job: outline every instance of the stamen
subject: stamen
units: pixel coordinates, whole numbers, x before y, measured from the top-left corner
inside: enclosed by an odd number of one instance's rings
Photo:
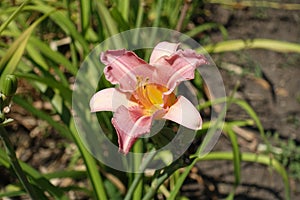
[[[132,97],[131,98],[132,101],[136,102],[143,108],[145,116],[146,115],[151,115],[158,110],[163,109],[167,109],[171,106],[176,102],[176,97],[174,93],[170,93],[172,94],[165,96],[162,94],[168,90],[166,87],[153,83],[149,83],[149,78],[145,78],[138,76],[136,77],[137,81],[137,85]]]

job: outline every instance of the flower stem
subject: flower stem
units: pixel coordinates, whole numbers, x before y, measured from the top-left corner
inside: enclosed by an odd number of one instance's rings
[[[138,178],[139,180],[135,190],[133,194],[133,200],[140,200],[142,198],[143,188],[143,178],[141,177]],[[133,148],[135,153],[139,153],[142,152],[143,148],[143,142],[142,140],[138,140],[135,144]],[[142,157],[140,156],[134,156],[134,168],[136,172],[138,172],[140,165],[142,162]],[[136,173],[135,172],[134,177],[141,176],[139,175],[143,173],[141,173]]]
[[[19,180],[24,187],[25,189],[31,197],[33,199],[41,199],[41,196],[37,194],[33,187],[32,186],[29,182],[26,176],[21,167],[17,158],[11,142],[8,136],[8,134],[5,128],[0,123],[0,136],[3,142],[6,149],[7,154],[11,165]]]
[[[154,152],[149,152],[147,156],[145,158],[140,167],[140,171],[139,172],[135,177],[124,199],[124,200],[128,200],[132,199],[133,194],[136,188],[139,184],[141,179],[142,179],[144,170],[145,170],[148,164],[149,164],[156,154],[155,150]]]
[[[142,200],[148,200],[153,199],[153,197],[156,193],[159,188],[174,172],[180,168],[184,166],[186,166],[186,164],[184,160],[184,157],[182,157],[180,158],[169,166],[163,169],[163,173],[158,172],[159,176],[152,181],[152,183],[151,187]]]

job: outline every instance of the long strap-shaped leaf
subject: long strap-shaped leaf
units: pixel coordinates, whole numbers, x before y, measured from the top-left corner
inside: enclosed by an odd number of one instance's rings
[[[225,6],[230,6],[234,8],[254,7],[258,7],[269,8],[285,10],[300,10],[300,4],[298,3],[285,3],[268,1],[254,0],[233,1],[231,1],[233,0],[207,0],[207,3],[216,4],[221,4]]]
[[[255,38],[257,39],[237,40],[230,40],[204,46],[205,50],[209,52],[210,53],[217,53],[231,51],[236,51],[244,49],[265,49],[279,52],[284,53],[294,52],[295,53],[300,53],[300,44],[276,40],[259,38]],[[201,51],[201,49],[198,50]]]
[[[49,192],[55,199],[64,200],[68,199],[64,194],[64,192],[59,188],[51,184],[48,179],[46,179],[43,175],[33,168],[27,164],[23,162],[19,161],[22,168],[24,172],[27,176],[31,178],[31,181],[37,186],[43,190]],[[4,166],[4,167],[9,169],[11,166],[9,162],[7,157],[5,155],[7,154],[2,150],[0,148],[0,165]]]
[[[245,162],[251,162],[263,164],[274,168],[281,176],[283,180],[285,188],[285,195],[287,200],[291,199],[290,198],[290,192],[289,181],[288,176],[284,168],[277,160],[272,158],[268,155],[260,155],[253,153],[241,153],[241,160]],[[177,181],[175,188],[172,191],[170,196],[167,200],[174,200],[180,189],[185,179],[188,175],[190,171],[196,163],[201,161],[220,160],[233,160],[234,156],[232,152],[212,152],[203,157],[200,157],[195,159],[192,164],[185,168],[185,171],[181,175]]]
[[[67,13],[63,10],[59,10],[51,15],[50,18],[66,33],[71,36],[74,41],[78,41],[81,45],[82,49],[85,53],[88,53],[90,50],[87,42],[82,35],[78,32],[76,27],[71,20],[67,17]],[[56,8],[54,7],[52,7],[43,1],[34,0],[36,1],[31,1],[36,5],[34,6],[28,6],[26,7],[30,10],[34,10],[43,13],[48,13],[50,9],[51,10]]]
[[[71,105],[72,101],[72,92],[71,90],[55,80],[49,77],[40,77],[34,74],[16,73],[15,75],[21,78],[25,78],[29,80],[39,81],[37,82],[42,83],[47,84],[47,86],[53,88],[53,89],[57,89],[59,90],[60,94],[66,102],[70,105]]]
[[[96,199],[106,200],[107,199],[105,190],[103,182],[98,170],[96,162],[93,157],[88,151],[85,147],[80,138],[76,130],[75,125],[71,119],[71,123],[70,128],[69,128],[63,124],[57,122],[44,112],[37,109],[33,106],[21,98],[15,95],[13,101],[26,109],[34,115],[46,121],[63,135],[70,138],[71,136],[74,141],[78,147],[79,150],[85,162],[85,164],[87,168],[87,172],[89,175],[91,183],[93,187]]]
[[[29,38],[32,33],[32,32],[40,22],[41,22],[53,12],[54,11],[52,11],[40,17],[37,21],[36,21],[18,37],[13,43],[7,51],[0,61],[0,71],[1,75],[0,80],[1,84],[4,78],[6,74],[12,74],[15,70],[23,54]]]
[[[0,35],[2,32],[10,23],[17,15],[18,17],[18,15],[22,10],[24,7],[30,0],[27,0],[23,2],[13,13],[0,27]]]

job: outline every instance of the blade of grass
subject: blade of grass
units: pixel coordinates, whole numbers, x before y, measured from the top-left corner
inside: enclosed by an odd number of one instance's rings
[[[135,26],[135,28],[140,28],[142,24],[143,20],[144,11],[145,5],[144,0],[139,0],[139,5],[138,9],[137,18]],[[136,44],[138,41],[139,31],[135,31],[134,33],[133,40],[133,44]]]
[[[12,74],[15,70],[23,54],[29,38],[32,32],[41,21],[42,21],[52,13],[52,11],[40,17],[37,21],[36,21],[18,37],[13,43],[7,51],[0,61],[0,73],[2,74],[0,78],[0,83],[2,83],[4,77],[8,74]]]
[[[228,36],[228,34],[226,28],[222,25],[215,23],[207,23],[200,25],[185,33],[187,35],[191,37],[193,37],[202,32],[209,30],[218,28],[222,34],[223,38],[223,39],[227,40]]]
[[[0,198],[4,198],[2,199],[7,198],[18,197],[22,195],[24,195],[27,193],[23,190],[19,189],[20,190],[13,191],[9,191],[1,193],[0,194]]]
[[[225,99],[229,101],[224,101],[225,104],[216,119],[210,121],[209,125],[208,130],[204,139],[201,144],[198,148],[195,154],[198,157],[205,157],[209,153],[205,151],[205,150],[207,146],[217,131],[219,128],[219,130],[223,128],[224,124],[224,118],[228,108],[229,108],[232,103],[233,97],[237,90],[239,86],[239,81],[235,86],[234,90],[232,92],[228,98]],[[185,171],[179,178],[174,189],[170,194],[170,197],[167,199],[175,199],[178,192],[186,177],[189,173],[192,168],[196,163],[195,159],[188,167],[187,167]],[[237,142],[236,142],[233,137],[233,142],[236,147],[237,147]],[[212,102],[216,102],[214,101],[209,101],[210,105],[212,105]],[[240,152],[235,152],[236,156]],[[219,101],[219,102],[215,104],[222,103],[222,101]],[[240,177],[236,178],[239,182]],[[238,164],[238,160],[236,160],[237,162]]]
[[[72,133],[73,138],[81,153],[85,162],[90,179],[91,182],[93,187],[96,199],[106,200],[108,199],[107,196],[102,179],[100,175],[95,161],[93,156],[88,152],[81,140],[76,130],[75,125],[73,119],[71,122],[70,129]]]
[[[219,116],[215,119],[212,119],[211,122],[212,123],[211,128],[208,129],[207,133],[200,146],[197,150],[197,154],[200,156],[204,156],[207,153],[206,150],[210,143],[212,139],[216,134],[217,133],[218,135],[218,129],[220,133],[224,125],[225,117],[228,108],[229,108],[233,101],[233,97],[237,90],[239,86],[239,82],[237,82],[235,86],[235,87],[225,103],[221,108],[222,109],[218,115]]]
[[[78,179],[85,178],[87,175],[86,171],[67,170],[62,170],[64,171],[56,171],[51,173],[45,174],[44,175],[47,179],[62,178],[71,177],[69,178]]]
[[[180,1],[174,0],[176,1],[168,1],[164,2],[164,10],[166,10],[166,15],[169,16],[170,27],[168,28],[172,28],[175,29],[177,22],[178,24],[179,18],[179,17],[182,11],[181,8],[185,2],[190,3],[192,2],[190,1]]]
[[[159,27],[160,20],[162,11],[163,1],[164,0],[158,0],[155,11],[155,18],[152,26],[155,27]],[[152,42],[156,34],[156,31],[152,33],[152,38],[151,36]]]
[[[143,173],[138,173],[137,173],[133,181],[128,190],[124,199],[125,200],[131,200],[134,192],[136,188],[139,184],[141,179],[142,179],[143,175]],[[147,156],[141,164],[139,168],[139,170],[140,172],[144,172],[144,171],[149,163],[151,162],[151,160],[155,157],[156,153],[155,151],[152,152],[150,151]]]
[[[231,51],[236,51],[244,49],[257,49],[257,48],[261,49],[265,49],[279,52],[284,53],[294,52],[295,53],[300,53],[300,44],[293,43],[289,42],[275,40],[256,38],[258,39],[237,40],[232,40],[220,42],[215,44],[211,44],[204,47],[207,52],[212,53],[217,53]],[[197,50],[201,52],[201,49]]]
[[[0,137],[4,144],[9,161],[11,165],[19,180],[32,199],[46,199],[45,196],[42,196],[38,194],[29,182],[26,175],[25,174],[21,167],[18,159],[13,148],[13,146],[10,140],[7,132],[5,128],[0,123]]]
[[[253,162],[263,164],[274,168],[281,176],[283,180],[285,188],[285,195],[287,200],[290,200],[290,192],[289,181],[288,176],[283,166],[276,160],[268,156],[264,155],[260,155],[252,153],[241,153],[241,161],[246,162]],[[211,152],[206,155],[207,156],[201,157],[203,156],[199,157],[198,156],[197,154],[191,156],[191,158],[195,158],[191,164],[187,167],[186,167],[184,171],[178,179],[175,187],[171,193],[171,196],[167,199],[170,200],[175,200],[175,198],[181,187],[184,181],[188,175],[190,171],[194,166],[197,162],[201,161],[220,160],[233,160],[233,156],[234,156],[233,152]]]
[[[103,0],[98,0],[100,1],[96,1],[97,9],[98,7],[99,12],[98,12],[102,21],[102,22],[108,31],[110,37],[111,36],[117,34],[118,34],[118,27],[114,20],[110,14]]]
[[[194,159],[192,163],[186,167],[185,167],[184,171],[179,177],[176,182],[175,186],[171,192],[170,195],[167,199],[168,200],[175,200],[178,193],[179,192],[181,187],[184,182],[184,181],[196,163],[197,163],[197,159]],[[208,153],[205,157],[209,155]]]
[[[49,69],[49,67],[46,61],[39,51],[37,50],[36,46],[34,46],[29,42],[26,47],[27,52],[29,57],[33,58],[32,59],[38,66],[44,70],[48,71]]]
[[[258,116],[257,116],[255,112],[248,103],[242,100],[233,98],[231,101],[233,103],[238,105],[245,110],[248,114],[254,121],[261,135],[261,136],[266,144],[270,144],[269,143],[265,135],[264,129],[260,121]],[[228,98],[220,98],[213,101],[209,101],[202,104],[198,106],[198,109],[201,110],[206,107],[210,106],[214,104],[218,104],[223,102],[227,102],[228,100]]]
[[[187,32],[185,32],[185,34],[191,37],[193,37],[200,33],[204,31],[213,29],[218,27],[219,25],[216,23],[206,23],[201,25],[200,25]]]
[[[252,162],[266,165],[267,166],[271,167],[276,170],[278,174],[282,177],[284,183],[285,189],[285,196],[287,200],[291,199],[290,198],[290,192],[289,179],[286,171],[282,165],[275,159],[267,155],[251,153],[248,153],[244,152],[246,153],[241,153],[241,160],[244,162]],[[210,153],[204,157],[194,159],[197,161],[221,160],[233,160],[233,153],[231,152],[212,152]]]
[[[90,24],[91,14],[91,1],[89,0],[80,0],[80,12],[81,26],[81,30],[84,37],[85,35],[86,34]]]
[[[234,174],[235,179],[234,184],[234,186],[232,190],[226,199],[229,200],[233,200],[234,198],[235,191],[237,187],[240,183],[241,177],[241,153],[238,144],[237,138],[231,127],[226,126],[226,123],[225,123],[223,131],[227,133],[230,139],[233,151],[232,150],[233,156]]]
[[[59,200],[68,200],[68,198],[60,188],[56,187],[49,182],[42,174],[30,166],[24,163],[21,163],[21,165],[24,171],[30,175],[37,186],[41,188],[42,190],[47,191],[56,199]]]
[[[115,6],[110,9],[110,13],[112,17],[118,26],[120,32],[123,31],[129,30],[130,28],[130,24],[127,23],[120,12],[117,8],[116,6]]]
[[[39,39],[34,36],[31,36],[26,46],[26,49],[29,56],[37,65],[37,67],[41,67],[42,70],[46,70],[50,69],[45,59],[46,58],[50,59],[53,62],[57,64],[57,66],[53,65],[51,66],[57,73],[59,77],[64,79],[62,83],[67,83],[66,85],[69,85],[68,84],[65,77],[62,76],[63,73],[61,71],[58,66],[63,65],[71,74],[76,75],[77,71],[77,69],[76,65],[72,64],[65,56],[58,52],[51,49],[48,44],[45,43]],[[19,35],[10,31],[6,31],[4,35],[10,37],[12,36],[15,37]]]
[[[183,158],[180,158],[174,162],[170,165],[166,167],[162,170],[157,170],[153,179],[152,180],[151,187],[150,187],[145,195],[142,200],[148,200],[153,199],[154,195],[158,192],[157,191],[160,187],[174,172],[180,168],[181,168],[186,165],[184,162]],[[188,168],[190,166],[189,164]],[[174,191],[170,192],[173,193],[173,192]]]
[[[48,114],[36,108],[31,104],[26,101],[19,96],[17,95],[15,95],[13,99],[14,102],[24,108],[35,116],[39,117],[38,118],[46,121],[53,127],[58,131],[65,137],[71,139],[71,137],[69,129],[62,124],[56,121]]]
[[[27,164],[21,161],[19,161],[22,169],[27,176],[30,177],[30,181],[33,182],[33,183],[44,191],[48,191],[54,198],[58,200],[61,199],[67,199],[63,192],[60,188],[56,187],[50,183],[48,179],[47,179],[39,172],[38,171]],[[0,149],[0,164],[6,168],[8,169],[11,167],[8,160],[7,156],[4,151]]]
[[[98,171],[96,163],[94,159],[86,149],[83,144],[76,130],[73,119],[72,121],[71,119],[70,129],[63,124],[59,123],[55,121],[47,114],[33,107],[32,105],[25,101],[21,98],[17,96],[14,96],[13,101],[24,108],[30,112],[34,115],[46,121],[63,135],[69,138],[72,138],[78,147],[79,150],[85,162],[90,179],[96,199],[107,200],[107,196],[105,191],[103,182],[101,177]]]
[[[264,129],[261,122],[259,118],[255,112],[247,102],[242,100],[234,99],[233,102],[234,103],[238,105],[246,111],[250,117],[254,120],[257,127],[259,131],[261,136],[266,144],[269,144],[269,142],[267,138],[266,137]]]
[[[33,46],[41,52],[45,57],[49,59],[55,63],[59,65],[63,65],[68,71],[74,75],[76,75],[77,71],[77,67],[72,64],[65,56],[60,53],[56,51],[54,51],[45,43],[35,37],[31,37],[29,41],[29,44]]]
[[[145,4],[144,0],[139,0],[139,4],[137,18],[135,26],[135,28],[140,28],[142,24],[143,20],[143,16],[144,12]]]
[[[8,26],[13,19],[15,19],[22,10],[26,4],[28,4],[30,0],[25,0],[10,16],[0,27],[0,36],[2,32],[7,26]]]
[[[25,79],[37,81],[46,85],[54,89],[58,89],[61,96],[67,102],[71,105],[72,99],[72,91],[68,88],[67,88],[59,82],[56,81],[51,78],[45,77],[41,77],[33,74],[15,73],[15,75],[21,78],[25,78]]]
[[[118,8],[123,18],[126,22],[128,22],[130,7],[130,0],[119,0],[118,3]]]
[[[133,194],[133,200],[140,200],[142,198],[143,188],[143,179],[142,177],[139,181],[139,182],[135,188],[135,190]],[[133,147],[133,149],[135,153],[139,153],[143,152],[143,142],[142,140],[138,140]],[[142,163],[142,158],[138,156],[135,156],[134,159],[134,163],[135,171],[138,171],[140,166],[140,163]],[[140,175],[137,173],[135,173],[134,176],[135,178]]]
[[[65,10],[57,10],[57,11],[51,14],[50,17],[66,34],[71,36],[73,40],[73,41],[77,41],[81,46],[83,51],[84,51],[85,55],[90,52],[89,46],[87,42],[82,35],[78,32],[76,27],[73,23],[69,18]],[[43,1],[32,0],[32,2],[36,5],[30,6],[26,6],[24,10],[26,10],[33,11],[31,10],[37,11],[43,13],[47,13],[52,10],[57,8],[48,5]],[[81,50],[80,48],[79,51]]]
[[[205,2],[215,4],[220,4],[236,8],[252,7],[261,7],[278,9],[291,10],[300,10],[300,4],[292,3],[282,3],[267,1],[266,1],[250,0],[252,1],[246,0],[235,2],[234,2],[231,0],[208,0]]]
[[[162,11],[163,1],[164,0],[158,0],[157,5],[155,4],[152,4],[152,9],[155,9],[155,18],[153,22],[152,27],[159,27],[160,20]],[[157,35],[157,29],[153,29],[151,31],[150,37],[149,39],[151,45],[155,39],[155,38]],[[145,58],[149,58],[150,56],[150,51],[146,51],[145,56]],[[155,7],[153,6],[155,5]]]
[[[105,4],[104,0],[98,0],[100,1],[95,1],[96,6],[98,15],[99,15],[99,19],[100,19],[103,26],[106,30],[108,35],[106,36],[109,37],[115,35],[119,33],[117,24],[111,15]],[[122,41],[118,41],[118,39],[114,39],[116,40],[113,40],[114,47],[117,49],[124,48]]]
[[[224,125],[224,129],[223,129],[228,135],[230,139],[232,147],[233,159],[234,168],[234,172],[235,180],[234,187],[238,187],[236,186],[239,185],[241,177],[241,153],[238,144],[237,138],[235,134],[232,129],[232,127]]]

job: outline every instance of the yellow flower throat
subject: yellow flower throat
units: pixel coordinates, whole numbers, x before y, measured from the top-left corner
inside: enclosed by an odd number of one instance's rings
[[[174,93],[172,93],[168,95],[163,94],[169,90],[165,87],[161,85],[153,83],[148,83],[147,79],[145,82],[141,81],[141,78],[137,78],[138,82],[136,90],[133,93],[131,100],[139,104],[143,109],[145,113],[143,114],[148,115],[152,115],[154,112],[163,108],[166,109],[173,105],[176,101],[176,97]]]

